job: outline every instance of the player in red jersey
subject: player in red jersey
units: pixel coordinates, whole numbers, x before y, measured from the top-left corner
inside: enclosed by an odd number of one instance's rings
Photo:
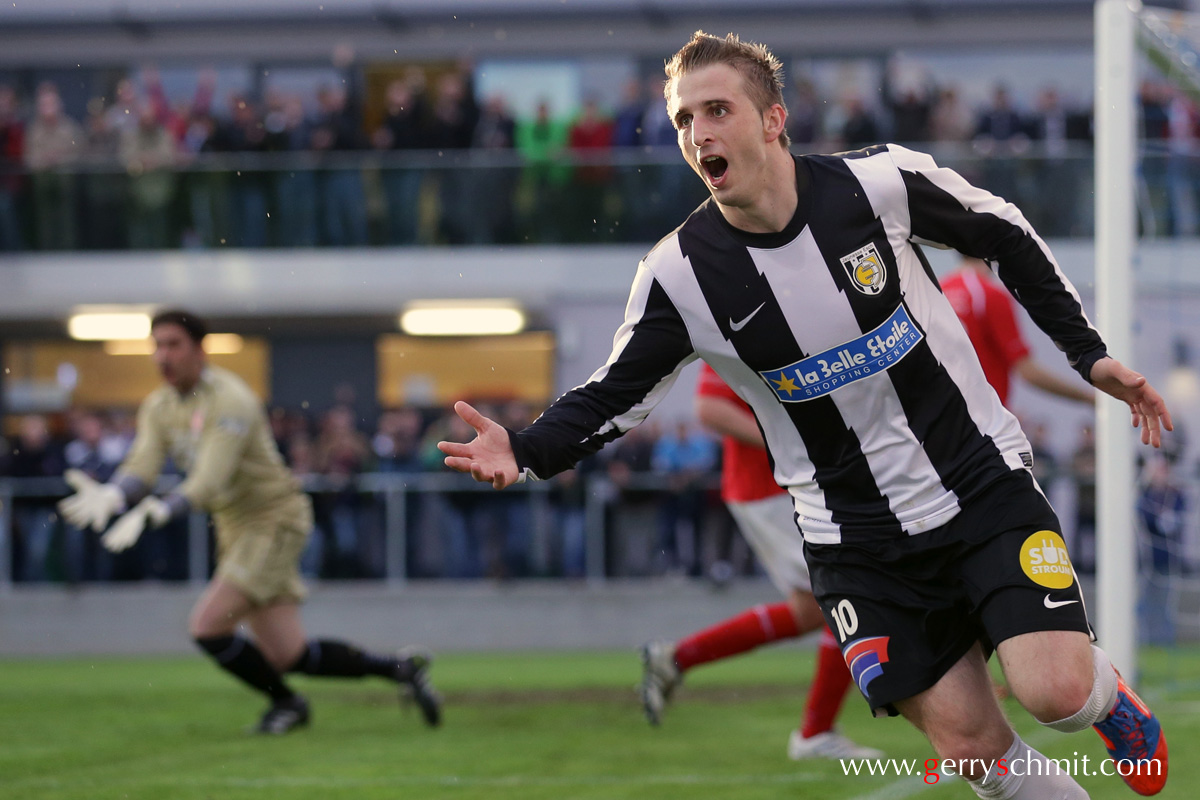
[[[1013,374],[1046,393],[1083,403],[1093,404],[1096,396],[1091,388],[1062,378],[1044,367],[1033,358],[1019,328],[1012,297],[996,280],[987,264],[976,258],[964,257],[959,268],[940,280],[941,289],[965,328],[982,366],[986,379],[1007,408]]]

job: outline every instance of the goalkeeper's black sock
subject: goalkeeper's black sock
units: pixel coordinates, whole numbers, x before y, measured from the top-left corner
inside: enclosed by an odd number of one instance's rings
[[[335,640],[313,639],[308,642],[305,649],[288,671],[327,677],[362,677],[371,675],[394,679],[398,678],[399,661],[393,656],[382,656],[370,653],[347,643]]]
[[[282,677],[270,664],[254,644],[241,636],[225,635],[212,637],[199,637],[194,640],[204,650],[224,669],[248,685],[276,700],[286,700],[294,697],[294,692],[287,686]]]

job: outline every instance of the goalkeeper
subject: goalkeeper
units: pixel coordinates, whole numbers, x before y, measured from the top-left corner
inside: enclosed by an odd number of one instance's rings
[[[224,669],[271,700],[255,730],[279,735],[309,722],[308,702],[289,687],[283,675],[293,672],[332,677],[379,676],[397,683],[415,700],[429,726],[440,722],[440,701],[427,679],[429,655],[418,651],[402,651],[394,656],[376,655],[339,641],[306,639],[298,610],[305,593],[297,567],[312,528],[312,505],[282,461],[259,402],[243,381],[228,371],[208,365],[202,343],[207,331],[202,319],[184,310],[165,310],[153,317],[154,360],[166,384],[148,396],[138,412],[136,437],[129,453],[110,483],[100,484],[75,470],[65,476],[77,493],[59,503],[63,516],[76,527],[104,531],[101,544],[116,553],[133,545],[145,529],[160,526],[195,509],[212,513],[217,540],[217,567],[209,584],[191,612],[188,630],[196,643]],[[150,493],[168,456],[187,478],[162,498]],[[254,639],[245,638],[237,628],[243,623]]]

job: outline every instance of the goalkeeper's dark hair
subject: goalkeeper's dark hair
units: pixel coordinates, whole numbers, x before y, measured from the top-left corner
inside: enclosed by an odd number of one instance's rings
[[[161,310],[154,315],[151,321],[151,330],[163,324],[176,325],[183,329],[196,344],[200,344],[208,332],[208,326],[204,320],[190,311],[175,308]]]

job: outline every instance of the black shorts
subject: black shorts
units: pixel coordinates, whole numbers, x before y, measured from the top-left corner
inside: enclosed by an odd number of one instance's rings
[[[804,545],[814,593],[841,648],[854,679],[876,716],[897,713],[892,704],[932,687],[978,640],[987,654],[1004,639],[1030,632],[1058,629],[1092,634],[1083,600],[1054,511],[1026,471],[1020,469],[992,483],[948,523],[936,529],[909,537],[868,544]]]

